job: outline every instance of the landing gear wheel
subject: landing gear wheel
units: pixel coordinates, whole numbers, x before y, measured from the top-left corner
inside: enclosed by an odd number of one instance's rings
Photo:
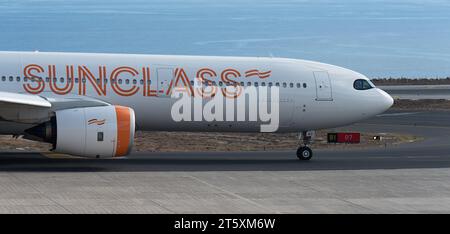
[[[297,156],[300,160],[304,160],[306,161],[311,159],[313,155],[312,151],[309,147],[303,146],[304,147],[299,147],[297,151]]]

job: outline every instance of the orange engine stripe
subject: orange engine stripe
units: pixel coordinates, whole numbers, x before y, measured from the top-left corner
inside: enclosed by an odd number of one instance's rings
[[[117,141],[115,157],[125,156],[128,152],[129,145],[130,141],[130,113],[130,109],[126,107],[119,106],[115,106],[116,113],[117,117]]]

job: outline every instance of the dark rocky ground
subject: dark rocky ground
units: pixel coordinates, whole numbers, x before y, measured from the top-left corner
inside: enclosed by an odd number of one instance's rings
[[[438,99],[429,99],[415,100],[401,99],[397,99],[394,102],[393,108],[392,106],[391,109],[398,110],[450,110],[450,100]]]
[[[295,150],[298,145],[298,133],[223,133],[201,132],[154,132],[138,131],[136,134],[134,147],[134,151],[169,152],[202,151],[248,151]],[[361,144],[327,144],[327,133],[334,130],[322,130],[316,132],[316,137],[311,147],[318,148],[358,148],[372,146],[382,147],[386,144],[397,144],[419,140],[415,137],[410,135],[371,133],[361,133]],[[20,138],[13,138],[10,136],[0,136],[0,151],[35,151],[46,152],[51,148],[50,144],[31,141]],[[383,136],[381,141],[372,139],[377,135]]]
[[[390,85],[450,85],[450,77],[445,77],[447,78],[419,78],[415,79],[405,78],[374,78],[370,80],[376,85],[385,85],[383,86]]]

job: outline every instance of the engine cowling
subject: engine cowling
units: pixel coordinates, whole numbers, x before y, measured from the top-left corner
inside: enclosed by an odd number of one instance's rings
[[[92,107],[68,109],[57,111],[51,121],[42,124],[25,131],[29,134],[39,137],[45,141],[53,144],[54,150],[56,152],[88,157],[102,158],[105,157],[118,157],[127,155],[131,150],[134,142],[135,126],[135,116],[132,108],[120,106],[104,106],[100,107]]]

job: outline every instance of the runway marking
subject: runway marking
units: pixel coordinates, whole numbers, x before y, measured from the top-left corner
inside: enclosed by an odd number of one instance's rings
[[[66,154],[51,152],[47,152],[49,153],[39,153],[43,156],[47,158],[54,159],[85,159],[85,158],[77,156],[70,155]]]

